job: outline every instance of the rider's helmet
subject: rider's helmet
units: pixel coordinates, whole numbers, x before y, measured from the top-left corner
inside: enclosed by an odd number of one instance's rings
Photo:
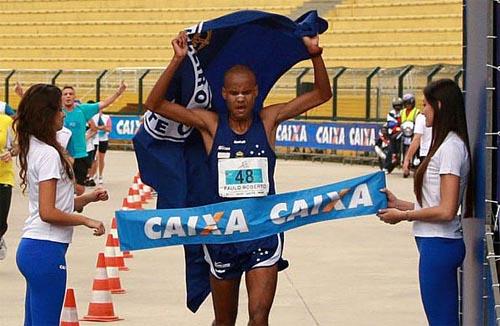
[[[401,98],[397,97],[396,97],[392,99],[392,105],[393,109],[394,109],[398,111],[402,109],[403,107],[403,100]]]
[[[415,96],[413,94],[409,93],[408,93],[403,96],[403,105],[404,107],[411,106],[411,108],[415,107],[416,102],[415,100]]]

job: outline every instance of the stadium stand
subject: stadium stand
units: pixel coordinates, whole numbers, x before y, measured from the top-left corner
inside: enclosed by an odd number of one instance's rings
[[[462,61],[462,0],[345,0],[323,14],[329,21],[330,27],[321,40],[325,51],[324,57],[328,67],[341,67],[358,68],[357,73],[351,72],[347,78],[348,70],[339,81],[337,118],[360,118],[365,116],[365,100],[364,88],[368,72],[363,69],[378,67],[389,68],[404,67],[409,65],[430,66],[439,64],[460,65]],[[392,85],[392,94],[380,97],[379,104],[370,106],[385,108],[382,112],[371,112],[370,117],[384,117],[389,106],[391,97],[396,96],[397,76],[391,75],[390,71],[382,69],[374,80],[374,84]],[[310,117],[332,117],[332,106],[330,102],[308,113]],[[421,81],[409,80],[415,90],[425,86],[426,80]],[[305,67],[308,63],[301,63],[300,67]],[[376,96],[371,96],[373,101]]]
[[[171,54],[169,41],[181,28],[234,11],[246,9],[269,11],[295,18],[306,11],[316,7],[329,22],[331,27],[322,37],[322,44],[325,50],[324,57],[332,75],[339,70],[332,67],[361,68],[356,72],[348,70],[339,81],[339,91],[337,105],[339,117],[354,118],[365,116],[365,102],[364,86],[367,72],[377,66],[387,68],[411,65],[461,64],[462,2],[458,0],[294,0],[284,2],[280,0],[212,0],[206,1],[178,0],[173,3],[160,0],[141,1],[123,0],[0,0],[0,69],[6,69],[0,77],[12,69],[20,70],[13,78],[27,84],[38,82],[50,82],[59,69],[65,70],[57,80],[57,85],[72,84],[77,85],[78,95],[84,100],[95,98],[95,80],[105,68],[110,71],[103,79],[102,97],[108,96],[122,77],[129,83],[129,90],[109,111],[137,112],[137,80],[147,67],[163,67]],[[295,94],[296,78],[311,63],[306,60],[280,80],[269,96],[268,103],[275,103],[292,98]],[[309,117],[332,117],[332,101],[309,113]],[[158,70],[153,69],[144,80],[145,96],[157,76]],[[302,80],[306,82],[312,80],[310,71]],[[373,112],[373,116],[379,116],[381,112]],[[11,97],[11,102],[16,105],[16,99]],[[29,72],[21,69],[37,69]]]

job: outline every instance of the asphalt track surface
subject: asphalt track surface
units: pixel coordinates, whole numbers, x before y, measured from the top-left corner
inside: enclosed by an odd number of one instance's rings
[[[418,259],[415,244],[411,234],[411,224],[406,222],[393,226],[381,223],[375,215],[309,225],[286,233],[284,256],[290,263],[290,267],[279,275],[278,287],[270,319],[270,325],[391,325],[427,325],[419,295],[417,269]],[[210,325],[213,318],[211,299],[207,300],[196,314],[192,314],[185,306],[184,262],[182,247],[172,247],[134,252],[134,258],[125,260],[130,271],[120,272],[121,285],[128,293],[112,295],[116,314],[125,320],[114,322],[124,326],[167,325]],[[25,283],[15,264],[15,254],[28,208],[28,198],[16,187],[14,191],[9,219],[9,229],[6,235],[8,250],[7,258],[0,262],[0,326],[17,326],[23,324]],[[303,161],[278,160],[276,173],[277,192],[297,190],[342,180],[376,171],[374,167]],[[89,229],[77,227],[67,255],[68,275],[68,286],[75,289],[79,317],[86,315],[94,277],[97,253],[105,248],[105,237],[94,237]],[[85,209],[85,214],[104,221],[108,230],[115,210],[119,209],[137,170],[134,152],[109,151],[106,158],[105,185],[111,196],[109,201],[92,205]],[[403,199],[412,199],[412,179],[403,179],[400,171],[396,170],[387,180],[390,188]],[[246,325],[248,320],[246,293],[243,280],[240,295],[240,305],[237,325]],[[95,322],[80,322],[81,325],[103,325]],[[149,203],[146,208],[153,208],[155,203]]]

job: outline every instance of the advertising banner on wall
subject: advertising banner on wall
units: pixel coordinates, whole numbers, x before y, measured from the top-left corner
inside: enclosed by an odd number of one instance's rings
[[[276,137],[276,145],[288,147],[302,147],[318,149],[346,150],[363,151],[372,151],[378,136],[380,125],[375,123],[347,123],[325,122],[318,123],[299,121],[287,121],[278,126]]]
[[[111,116],[112,124],[112,129],[108,137],[113,140],[132,140],[132,138],[136,132],[140,125],[140,121],[138,116],[133,116],[117,115]]]
[[[278,126],[276,137],[276,146],[339,150],[372,151],[381,125],[374,123],[354,123],[332,122],[287,121]],[[139,117],[135,116],[111,116],[113,129],[110,134],[110,139],[123,140],[131,140],[140,125]]]

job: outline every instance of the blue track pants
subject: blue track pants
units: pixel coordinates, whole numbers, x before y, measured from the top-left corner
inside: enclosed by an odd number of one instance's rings
[[[59,325],[60,316],[64,300],[67,277],[65,255],[69,244],[49,241],[22,238],[17,251],[16,261],[19,269],[27,281],[25,304],[25,326],[54,326]]]
[[[416,237],[417,246],[420,254],[419,265],[419,272],[420,290],[423,304],[427,317],[430,326],[457,326],[459,322],[458,307],[458,283],[457,270],[461,265],[465,256],[465,246],[462,239],[455,239],[431,237]]]

